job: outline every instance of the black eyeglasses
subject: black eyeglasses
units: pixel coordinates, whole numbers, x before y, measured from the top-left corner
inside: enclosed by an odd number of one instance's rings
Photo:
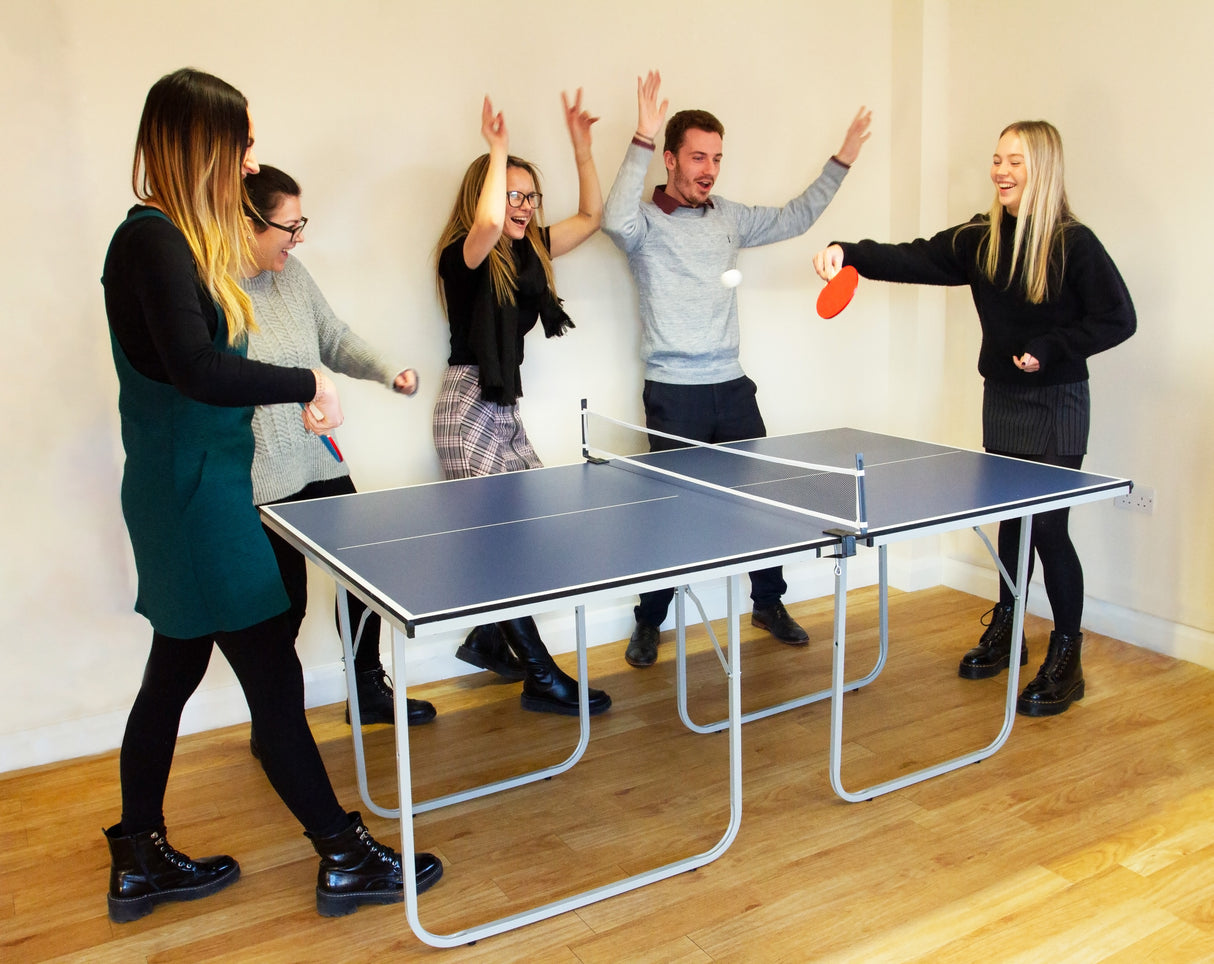
[[[309,219],[306,217],[301,217],[296,225],[289,227],[265,219],[265,224],[270,227],[276,228],[289,234],[293,242],[297,237],[303,231]]]
[[[524,201],[528,201],[533,209],[539,208],[542,203],[542,194],[537,192],[527,193],[516,191],[507,191],[507,197],[509,205],[514,208],[520,208]]]

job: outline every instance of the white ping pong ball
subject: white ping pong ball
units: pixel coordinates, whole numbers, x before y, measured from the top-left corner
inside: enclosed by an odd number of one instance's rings
[[[731,268],[722,273],[720,281],[725,287],[732,288],[736,287],[742,282],[742,273],[737,268]]]

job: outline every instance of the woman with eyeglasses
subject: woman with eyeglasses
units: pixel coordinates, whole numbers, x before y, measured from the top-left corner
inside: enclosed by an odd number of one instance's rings
[[[308,219],[302,215],[300,186],[288,173],[263,164],[258,172],[245,177],[253,262],[241,284],[251,299],[258,330],[249,336],[248,357],[266,362],[327,369],[355,378],[375,381],[407,397],[417,391],[417,373],[412,369],[397,370],[335,315],[312,277],[291,251],[303,240]],[[303,429],[297,408],[287,405],[257,406],[252,421],[255,449],[252,467],[253,495],[256,504],[295,501],[356,492],[348,466],[314,434]],[[348,593],[348,620],[356,639],[355,664],[360,723],[395,723],[394,694],[379,656],[380,617]],[[304,556],[267,527],[290,603],[291,630],[297,635],[307,607],[307,571]],[[407,698],[407,724],[420,726],[437,715],[430,702]]]
[[[469,165],[437,247],[437,288],[449,322],[450,354],[433,417],[433,434],[444,476],[454,479],[541,467],[542,463],[529,442],[519,413],[524,337],[539,321],[546,337],[562,336],[573,325],[556,293],[551,260],[576,248],[600,228],[602,197],[591,149],[591,127],[597,119],[583,109],[581,88],[571,104],[563,92],[562,101],[578,173],[579,200],[577,213],[550,226],[541,225],[542,197],[538,172],[532,163],[510,154],[507,125],[486,96],[482,107],[481,132],[490,150]],[[558,669],[530,617],[475,628],[456,652],[461,659],[514,680],[524,679],[521,704],[527,711],[578,714],[577,682]],[[612,704],[606,692],[589,690],[590,714],[602,713]]]
[[[813,257],[818,276],[829,281],[846,263],[866,278],[896,282],[970,287],[982,332],[977,368],[984,380],[982,416],[983,446],[992,453],[1074,469],[1082,467],[1089,433],[1090,411],[1088,357],[1120,344],[1136,331],[1136,313],[1120,272],[1094,233],[1073,215],[1066,196],[1062,139],[1054,125],[1041,120],[1013,122],[1000,132],[989,173],[996,192],[989,212],[928,238],[902,244],[834,243]],[[1017,712],[1032,717],[1059,715],[1084,696],[1085,684],[1081,661],[1084,584],[1081,562],[1069,534],[1069,509],[1058,509],[1032,517],[1029,577],[1035,556],[1041,560],[1043,578],[1054,621],[1044,662],[1018,698]],[[1009,667],[1014,643],[1012,589],[1001,579],[1000,598],[977,645],[963,655],[957,672],[965,679],[990,679]],[[997,553],[1006,572],[1015,573],[1022,526],[1017,518],[999,524]],[[1029,662],[1023,638],[1019,650],[1020,666]]]
[[[107,911],[114,922],[139,920],[164,902],[200,899],[236,883],[241,868],[229,855],[192,859],[167,843],[163,804],[183,707],[203,678],[215,646],[233,669],[247,700],[268,778],[320,855],[315,905],[322,916],[343,916],[368,903],[393,903],[404,898],[401,855],[372,839],[357,813],[346,813],[336,798],[304,713],[303,677],[287,615],[288,598],[252,499],[252,405],[291,402],[311,433],[329,432],[343,422],[336,389],[320,368],[268,365],[245,357],[245,335],[254,328],[250,302],[236,278],[251,257],[242,205],[242,176],[257,171],[248,103],[238,90],[208,74],[185,68],[161,78],[148,93],[137,138],[132,184],[139,201],[115,232],[105,259],[103,285],[119,392],[119,410],[125,457],[121,501],[138,573],[136,610],[149,619],[154,632],[143,679],[128,719],[120,755],[122,821],[104,831],[112,855]],[[441,877],[442,865],[432,854],[418,854],[414,863],[420,890]],[[250,810],[240,818],[247,825],[256,818]]]

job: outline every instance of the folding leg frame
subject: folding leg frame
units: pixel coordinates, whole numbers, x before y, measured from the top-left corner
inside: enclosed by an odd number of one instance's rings
[[[700,601],[688,586],[680,586],[676,593],[676,667],[678,710],[681,720],[687,728],[698,733],[717,732],[729,725],[727,719],[699,725],[691,719],[688,707],[686,653],[685,596],[690,596],[700,613],[701,619],[719,659],[724,660],[719,643]],[[888,656],[888,566],[886,545],[879,546],[879,645],[877,657],[873,668],[861,678],[843,684],[847,690],[857,690],[874,681],[883,670]],[[828,687],[817,692],[742,714],[741,721],[747,723],[830,698],[834,687]]]
[[[847,556],[841,554],[836,569],[835,592],[835,643],[832,672],[829,781],[838,796],[850,802],[863,801],[985,759],[997,751],[1009,737],[1015,717],[1020,665],[1019,652],[1022,639],[1031,539],[1032,515],[1021,517],[1021,533],[1016,577],[1012,579],[999,560],[997,552],[980,528],[975,529],[994,559],[1001,576],[1012,590],[1014,597],[1013,636],[1003,726],[994,740],[984,748],[851,793],[843,787],[841,776],[844,690],[849,687],[844,681],[846,624]]]
[[[452,947],[466,944],[560,914],[698,868],[720,857],[733,842],[740,826],[742,807],[741,775],[740,654],[739,607],[741,576],[728,576],[728,659],[724,666],[728,678],[729,782],[730,819],[722,837],[708,851],[522,912],[448,934],[435,934],[424,927],[419,918],[416,879],[410,871],[414,843],[412,815],[547,778],[570,768],[581,757],[588,739],[587,659],[584,606],[577,607],[578,680],[582,737],[573,755],[564,764],[421,803],[413,804],[408,727],[403,723],[406,685],[405,634],[393,628],[393,662],[398,694],[398,721],[396,737],[400,808],[390,812],[374,806],[369,799],[361,739],[355,726],[355,751],[361,793],[367,806],[384,816],[399,816],[401,823],[401,852],[404,856],[406,913],[411,928],[422,942],[437,947]],[[352,719],[357,720],[357,704],[353,668],[353,650],[343,597],[340,608]]]

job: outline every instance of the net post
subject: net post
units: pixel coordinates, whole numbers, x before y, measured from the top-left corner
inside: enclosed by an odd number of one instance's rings
[[[861,535],[867,534],[867,519],[866,498],[865,477],[863,457],[862,453],[856,453],[857,491],[858,528]]]
[[[589,459],[588,436],[588,431],[587,424],[588,414],[587,399],[583,397],[580,401],[580,419],[582,450],[582,455],[584,459]]]

